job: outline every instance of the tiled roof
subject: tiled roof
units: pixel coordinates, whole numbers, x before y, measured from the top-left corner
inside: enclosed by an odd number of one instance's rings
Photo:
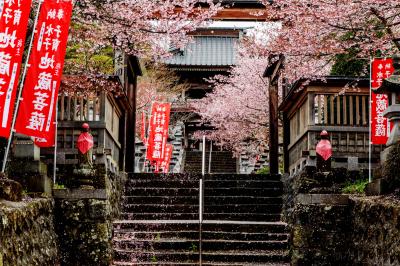
[[[227,67],[235,64],[235,58],[236,50],[235,45],[238,40],[238,37],[210,36],[195,36],[192,42],[181,52],[175,52],[173,56],[164,62],[168,65],[177,67],[181,66],[214,67]]]

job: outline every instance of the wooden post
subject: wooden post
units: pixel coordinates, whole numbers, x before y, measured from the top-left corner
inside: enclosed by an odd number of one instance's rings
[[[278,116],[278,91],[277,84],[271,84],[269,92],[269,103],[270,121],[269,130],[270,134],[269,147],[270,174],[279,174],[279,139]]]
[[[288,118],[286,113],[284,113],[283,116],[283,144],[284,162],[284,172],[287,173],[289,172],[289,152],[288,148],[290,144],[290,122]]]
[[[283,67],[284,56],[279,56],[278,60],[266,69],[264,76],[269,79],[269,110],[270,114],[269,121],[269,132],[270,136],[269,141],[269,153],[270,175],[279,174],[279,132],[278,109],[278,82],[280,71]]]

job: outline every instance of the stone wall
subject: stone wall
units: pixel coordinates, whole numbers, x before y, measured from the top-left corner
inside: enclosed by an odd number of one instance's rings
[[[284,218],[289,224],[289,229],[291,233],[290,244],[292,265],[305,265],[309,266],[316,265],[353,265],[396,266],[400,265],[400,200],[393,197],[360,197],[337,194],[332,193],[340,191],[340,183],[338,182],[329,187],[328,181],[324,181],[323,176],[308,169],[293,178],[284,176],[285,191],[290,194],[284,197]],[[336,172],[325,177],[329,178],[332,174],[334,179],[339,180],[352,179],[357,173]],[[322,194],[317,192],[327,192]]]
[[[57,259],[58,255],[57,248],[57,237],[55,233],[53,221],[53,213],[54,203],[52,199],[31,199],[26,201],[18,202],[0,201],[0,266],[52,266],[57,265]]]
[[[59,236],[59,245],[61,265],[70,266],[92,265],[101,266],[106,266],[110,265],[112,258],[112,221],[118,217],[120,212],[121,199],[126,178],[124,174],[118,175],[102,172],[98,172],[93,177],[95,187],[90,188],[86,186],[82,188],[64,189],[54,190],[56,222],[56,231]],[[72,179],[76,177],[71,176]]]
[[[351,257],[354,265],[394,266],[400,265],[400,201],[391,198],[379,197],[372,197],[362,198],[352,197],[350,202],[352,213],[352,240]]]
[[[351,210],[348,204],[348,197],[342,195],[326,194],[298,194],[293,212],[293,222],[291,225],[291,237],[290,241],[291,247],[291,261],[292,265],[316,266],[329,265],[351,265],[348,253],[351,234],[352,230],[351,223]]]

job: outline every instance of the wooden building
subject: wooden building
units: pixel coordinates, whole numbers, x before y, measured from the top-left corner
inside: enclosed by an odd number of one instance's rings
[[[68,165],[73,165],[78,164],[76,142],[78,137],[81,132],[81,127],[83,123],[88,123],[91,129],[91,133],[94,138],[94,147],[93,152],[95,164],[102,164],[107,165],[108,169],[114,172],[120,171],[133,172],[134,168],[134,159],[135,141],[134,137],[135,127],[135,109],[137,76],[141,74],[141,69],[139,61],[136,57],[128,57],[121,54],[119,65],[117,65],[116,75],[107,78],[116,82],[120,87],[118,93],[109,91],[105,88],[94,93],[90,96],[70,96],[60,92],[58,106],[57,165],[61,168]],[[41,149],[41,156],[46,157],[48,162],[52,165],[53,159],[54,149]]]
[[[285,171],[294,174],[303,168],[315,155],[315,148],[322,130],[328,130],[333,149],[333,167],[368,168],[369,132],[369,80],[365,78],[355,78],[328,76],[325,81],[312,81],[303,86],[303,82],[299,81],[284,92],[284,99],[279,108],[283,121],[284,131],[284,157]],[[383,147],[379,146],[373,146],[372,162],[376,164],[379,160],[379,154]],[[356,88],[351,87],[356,84]],[[350,84],[349,88],[345,87]]]

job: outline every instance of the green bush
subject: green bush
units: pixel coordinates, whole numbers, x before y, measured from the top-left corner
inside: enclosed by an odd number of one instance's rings
[[[369,182],[367,178],[366,180],[362,179],[364,180],[357,180],[354,182],[347,182],[346,181],[345,186],[342,190],[342,193],[349,194],[363,194],[365,190],[365,188]]]
[[[256,174],[261,174],[259,175],[264,174],[268,174],[270,173],[270,169],[269,166],[266,166],[262,168],[257,171]]]

